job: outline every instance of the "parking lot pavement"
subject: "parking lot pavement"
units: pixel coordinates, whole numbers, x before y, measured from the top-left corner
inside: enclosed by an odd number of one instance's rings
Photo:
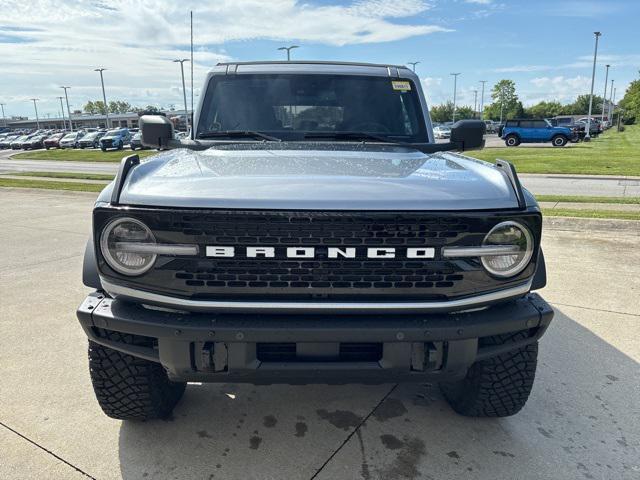
[[[85,337],[75,318],[75,309],[87,292],[80,281],[82,254],[90,224],[91,194],[0,189],[3,207],[0,211],[0,402],[0,478],[76,478],[85,475],[95,478],[341,479],[463,478],[474,479],[560,479],[575,478],[640,479],[640,288],[637,222],[611,224],[552,220],[543,240],[550,282],[543,294],[556,307],[556,317],[541,343],[538,375],[530,401],[520,414],[506,419],[473,419],[456,416],[433,385],[319,386],[189,385],[171,420],[140,423],[113,421],[100,412],[89,382]]]
[[[485,147],[508,148],[560,148],[558,147],[554,147],[550,142],[538,143],[525,143],[521,144],[517,147],[506,147],[504,140],[500,138],[497,134],[485,134]],[[577,144],[568,142],[563,148],[570,147]]]

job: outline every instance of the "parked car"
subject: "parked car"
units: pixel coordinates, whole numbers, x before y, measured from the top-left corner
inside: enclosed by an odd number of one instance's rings
[[[89,148],[100,148],[100,140],[105,134],[105,132],[93,131],[95,132],[90,132],[86,134],[83,138],[79,140],[78,145],[80,149]]]
[[[434,135],[436,139],[446,139],[450,138],[451,134],[451,128],[447,126],[437,126],[432,130],[434,131]]]
[[[491,120],[484,120],[484,121],[486,128],[486,133],[496,133],[497,129],[497,123]]]
[[[59,141],[59,147],[64,149],[65,148],[78,148],[78,143],[80,139],[84,137],[84,132],[76,131],[78,132],[74,132],[68,133],[63,137]]]
[[[513,165],[503,160],[492,165],[460,154],[443,153],[483,147],[485,126],[480,120],[462,120],[452,127],[452,141],[435,144],[419,77],[409,69],[397,66],[391,82],[388,65],[318,64],[290,62],[255,62],[240,75],[226,75],[238,65],[219,64],[206,78],[193,129],[198,142],[174,139],[172,120],[160,115],[142,115],[139,120],[146,145],[163,150],[148,163],[131,154],[121,164],[116,181],[100,193],[92,211],[92,232],[84,255],[83,283],[92,289],[76,312],[87,338],[90,375],[99,406],[111,418],[137,421],[170,416],[189,382],[302,383],[354,383],[439,382],[443,396],[458,414],[476,417],[506,417],[522,410],[532,389],[538,357],[538,343],[552,321],[553,309],[535,292],[547,283],[542,249],[542,213],[533,195],[522,189]],[[330,108],[345,115],[327,115],[327,98],[333,99]],[[212,417],[226,413],[211,406]]]
[[[134,151],[137,149],[145,149],[149,147],[144,146],[141,141],[141,132],[137,131],[131,138],[130,143],[130,149]]]
[[[11,143],[19,137],[20,135],[11,134],[11,135],[6,136],[4,139],[0,140],[0,149],[7,149],[11,148]]]
[[[28,135],[23,135],[16,138],[12,141],[10,145],[11,149],[16,150],[18,150],[22,148],[22,144],[31,136]]]
[[[551,142],[554,147],[563,147],[570,141],[574,134],[570,128],[564,127],[554,127],[546,119],[514,119],[512,120],[507,120],[501,133],[501,137],[509,147],[517,146],[521,143],[532,143]]]
[[[589,133],[591,137],[597,137],[601,132],[602,134],[603,128],[601,122],[597,119],[592,117],[591,119]],[[589,118],[585,117],[578,120],[577,122],[585,126],[585,130],[588,123],[588,119]]]
[[[46,138],[46,135],[36,135],[25,141],[22,145],[22,149],[27,150],[31,150],[44,148],[43,142]]]
[[[107,132],[100,140],[100,146],[103,152],[108,149],[113,148],[120,150],[124,148],[124,145],[129,144],[131,138],[131,134],[127,128],[122,128],[118,129],[113,129]]]
[[[43,145],[44,143],[44,148],[48,150],[51,148],[60,148],[60,144],[59,143],[62,138],[66,135],[66,132],[63,132],[59,133],[55,133],[44,140]]]
[[[572,117],[556,117],[548,119],[547,120],[552,126],[557,127],[564,127],[572,129],[573,135],[570,141],[573,143],[579,142],[581,140],[585,137],[585,125],[581,123],[574,121]]]

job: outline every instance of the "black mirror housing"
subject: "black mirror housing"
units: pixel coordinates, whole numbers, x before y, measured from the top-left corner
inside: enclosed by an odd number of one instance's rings
[[[148,147],[161,149],[169,147],[174,135],[172,122],[164,116],[158,115],[144,115],[139,118],[139,126],[141,133],[141,143]]]
[[[454,124],[451,130],[450,142],[452,143],[461,145],[461,150],[479,149],[484,147],[484,135],[486,131],[486,124],[480,120],[460,120]]]

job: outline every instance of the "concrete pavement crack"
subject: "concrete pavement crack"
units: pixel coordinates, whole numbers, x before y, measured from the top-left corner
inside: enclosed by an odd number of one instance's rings
[[[8,426],[2,422],[0,422],[0,426],[1,426],[10,431],[24,440],[28,442],[52,456],[61,462],[74,469],[78,472],[82,474],[91,479],[96,480],[95,478],[69,462],[64,459],[46,448],[40,445],[14,429]]]
[[[313,475],[309,480],[314,480],[336,455],[340,451],[368,420],[373,414],[380,406],[394,391],[397,388],[398,384],[394,384],[391,389],[387,392],[375,406],[349,434],[336,450],[332,453],[320,467]]]
[[[611,310],[588,307],[576,305],[568,304],[553,302],[548,302],[554,305],[565,306],[569,307],[578,308],[594,311],[602,312],[607,313],[611,313],[630,316],[640,317],[640,314],[631,313],[627,312],[623,312]]]

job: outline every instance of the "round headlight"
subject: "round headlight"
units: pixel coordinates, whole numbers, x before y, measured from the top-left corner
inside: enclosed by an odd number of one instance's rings
[[[101,251],[108,265],[119,273],[130,276],[141,275],[152,267],[157,257],[155,253],[146,253],[144,247],[156,243],[155,238],[149,228],[143,223],[133,218],[123,217],[111,221],[104,229],[101,235],[100,242]]]
[[[526,268],[530,261],[533,253],[533,238],[528,228],[521,224],[513,221],[505,221],[495,226],[485,237],[483,241],[483,246],[513,246],[513,253],[505,255],[490,255],[481,257],[482,264],[487,271],[491,274],[498,277],[511,277],[516,275]]]

